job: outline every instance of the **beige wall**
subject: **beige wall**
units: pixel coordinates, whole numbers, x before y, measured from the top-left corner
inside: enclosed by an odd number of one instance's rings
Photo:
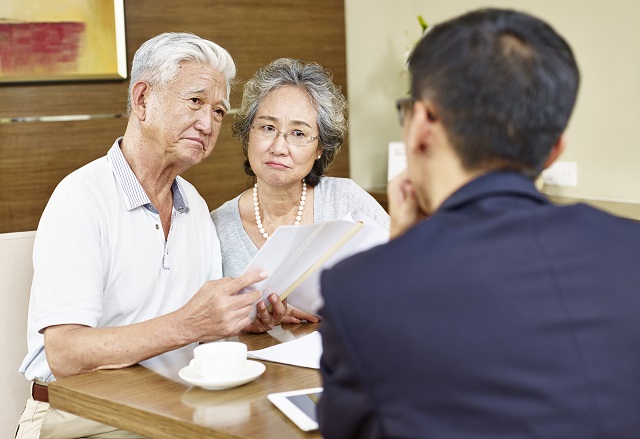
[[[507,7],[529,12],[546,20],[568,40],[576,55],[582,74],[582,82],[577,106],[569,127],[569,148],[559,159],[578,162],[578,185],[574,188],[545,186],[544,191],[555,196],[640,203],[640,129],[640,28],[637,24],[640,14],[640,3],[636,0],[610,0],[606,2],[591,0],[519,0],[484,2],[476,0],[436,1],[418,0],[345,0],[347,31],[347,66],[350,109],[350,150],[351,176],[367,189],[386,185],[387,142],[402,139],[394,107],[395,99],[407,93],[407,77],[402,73],[405,53],[421,32],[415,15],[421,14],[430,23],[434,24],[470,10],[488,6]]]

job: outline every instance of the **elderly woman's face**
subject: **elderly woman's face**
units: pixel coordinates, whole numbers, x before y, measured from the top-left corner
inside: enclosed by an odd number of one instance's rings
[[[321,152],[318,139],[312,139],[319,135],[317,120],[317,113],[306,93],[297,87],[289,86],[283,86],[273,91],[264,98],[258,108],[250,131],[248,147],[248,157],[251,167],[260,183],[278,186],[297,185],[310,171],[316,158]],[[311,141],[305,143],[300,141],[301,137]]]

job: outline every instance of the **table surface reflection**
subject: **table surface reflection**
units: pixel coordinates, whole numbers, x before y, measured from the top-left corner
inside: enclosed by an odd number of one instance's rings
[[[49,396],[52,407],[105,423],[152,438],[254,438],[258,439],[319,438],[319,433],[306,433],[300,430],[266,398],[269,393],[321,386],[320,371],[264,361],[267,370],[256,380],[236,388],[224,390],[207,390],[190,385],[178,377],[179,366],[167,378],[139,365],[117,370],[98,371],[61,379],[49,384]],[[264,334],[244,334],[228,339],[242,341],[248,345],[249,350],[261,349],[308,334],[318,329],[318,324],[307,323],[296,325],[284,325]]]

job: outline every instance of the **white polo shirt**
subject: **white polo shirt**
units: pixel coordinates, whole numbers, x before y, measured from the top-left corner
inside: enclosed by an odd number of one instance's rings
[[[34,245],[34,275],[28,315],[28,353],[19,370],[28,379],[48,382],[55,379],[46,360],[42,330],[48,326],[64,324],[78,324],[93,327],[109,327],[127,325],[151,319],[171,312],[183,306],[207,280],[220,278],[222,274],[219,242],[206,203],[193,186],[178,176],[172,187],[174,198],[170,232],[166,241],[159,216],[123,156],[118,138],[107,155],[90,163],[70,174],[57,186],[44,211],[39,224]],[[193,344],[184,348],[147,360],[142,364],[161,373],[171,363],[187,364],[192,355]]]

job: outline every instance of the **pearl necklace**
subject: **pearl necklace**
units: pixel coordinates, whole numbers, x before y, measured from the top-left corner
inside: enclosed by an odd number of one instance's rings
[[[256,223],[258,229],[264,238],[267,239],[269,238],[269,234],[265,230],[263,226],[261,218],[260,211],[258,192],[258,185],[256,181],[253,190],[253,200]],[[304,179],[302,181],[302,190],[296,218],[294,225],[299,225],[302,218],[302,215],[305,207],[306,199],[306,183]]]

